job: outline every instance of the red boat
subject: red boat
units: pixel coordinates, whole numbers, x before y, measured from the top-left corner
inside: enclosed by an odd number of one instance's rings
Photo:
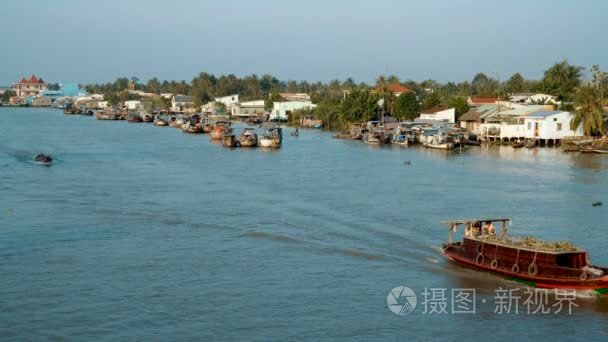
[[[553,289],[591,290],[601,294],[608,293],[608,268],[592,265],[586,252],[566,242],[547,242],[529,237],[514,237],[508,236],[507,226],[512,221],[507,218],[458,220],[440,222],[449,226],[449,241],[443,245],[443,255],[450,260],[458,264],[478,270],[491,273],[535,287]],[[462,242],[453,242],[453,234],[461,225],[465,227]],[[502,223],[502,231],[496,232],[493,223]]]

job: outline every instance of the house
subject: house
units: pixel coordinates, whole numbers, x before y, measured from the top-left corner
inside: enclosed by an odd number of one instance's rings
[[[48,107],[52,105],[52,99],[48,97],[42,96],[37,96],[32,99],[31,106],[36,107]]]
[[[497,108],[497,110],[492,111],[483,116],[483,121],[480,126],[481,131],[480,133],[484,139],[493,140],[508,138],[515,126],[511,126],[517,123],[519,118],[534,112],[553,109],[551,106],[543,105],[534,105],[522,106],[515,108],[510,108],[498,105],[489,105]]]
[[[274,102],[274,106],[269,118],[270,121],[281,121],[288,120],[289,116],[293,111],[301,109],[312,109],[316,107],[316,105],[309,101],[292,101],[288,102]]]
[[[138,100],[129,100],[124,102],[124,106],[129,110],[135,110],[140,108],[142,104],[142,102]]]
[[[172,99],[171,107],[171,111],[175,113],[195,112],[196,111],[193,99],[191,96],[181,95],[175,95]]]
[[[27,80],[23,77],[19,82],[13,83],[12,87],[15,92],[17,96],[21,96],[23,97],[32,95],[35,96],[40,94],[40,92],[48,89],[48,84],[41,78],[37,78],[34,74]]]
[[[218,97],[214,99],[215,102],[219,102],[224,104],[226,108],[226,112],[231,115],[236,115],[236,108],[239,102],[239,96],[238,94],[235,94],[226,96],[220,97]]]
[[[435,107],[424,110],[420,113],[419,119],[427,120],[440,121],[446,122],[455,123],[455,108],[439,107]]]
[[[402,85],[398,83],[391,83],[386,85],[386,88],[391,92],[397,97],[398,97],[403,94],[411,92],[411,90],[405,86]],[[384,90],[382,86],[379,86],[372,90],[373,93],[382,93]]]
[[[540,111],[526,115],[523,119],[524,129],[524,138],[531,139],[540,139],[542,144],[552,142],[554,145],[566,137],[577,137],[584,136],[582,124],[576,129],[571,129],[570,124],[573,114],[569,112],[556,110],[551,110],[549,111]]]
[[[481,125],[486,123],[486,118],[491,118],[494,114],[499,112],[508,110],[509,108],[502,106],[494,104],[486,104],[475,107],[470,108],[468,112],[464,114],[459,117],[460,126],[470,132],[479,135],[481,134]]]
[[[509,100],[514,103],[535,104],[548,104],[552,103],[555,104],[559,104],[557,96],[541,93],[517,93],[510,95]]]
[[[257,116],[265,112],[265,100],[255,100],[253,101],[249,101],[241,102],[235,105],[235,115],[241,117],[252,117]]]
[[[469,96],[467,100],[468,105],[471,106],[478,106],[488,104],[496,104],[498,100],[498,98],[494,97],[489,97],[473,96]]]
[[[310,101],[311,99],[309,94],[305,93],[289,93],[285,92],[287,93],[279,93],[279,94],[285,101],[296,102],[301,102]]]

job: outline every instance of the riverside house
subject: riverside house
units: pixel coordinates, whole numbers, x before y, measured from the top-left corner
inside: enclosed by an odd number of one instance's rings
[[[422,111],[418,119],[427,120],[439,121],[444,122],[455,123],[455,108],[441,107],[434,107]]]
[[[24,77],[18,82],[13,84],[12,88],[16,92],[16,96],[22,97],[31,96],[37,96],[43,91],[48,90],[48,85],[42,78],[38,78],[33,74],[28,81]]]
[[[194,102],[192,96],[180,95],[176,95],[172,97],[171,111],[175,113],[187,113],[194,112],[195,110]]]
[[[289,116],[293,111],[301,109],[312,109],[317,106],[310,101],[293,101],[289,102],[274,102],[273,109],[270,114],[269,120],[274,121],[281,121],[288,120]]]

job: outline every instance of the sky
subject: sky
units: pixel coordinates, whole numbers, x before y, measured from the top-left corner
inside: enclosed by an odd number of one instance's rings
[[[608,47],[604,22],[608,19],[608,1],[602,0],[484,0],[367,0],[215,0],[96,0],[12,0],[0,5],[0,85],[8,85],[34,73],[49,82],[68,83],[110,82],[119,77],[137,77],[144,81],[151,78],[189,81],[201,72],[242,76],[253,74],[271,74],[282,80],[326,81],[351,77],[356,81],[372,82],[381,74],[394,74],[405,80],[470,81],[478,71],[505,80],[515,72],[521,72],[526,78],[539,79],[546,68],[563,59],[589,69],[594,63],[608,69]]]

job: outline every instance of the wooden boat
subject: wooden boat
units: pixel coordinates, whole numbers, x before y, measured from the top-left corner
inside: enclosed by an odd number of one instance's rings
[[[213,131],[214,127],[214,125],[209,122],[206,122],[202,124],[202,132],[205,133],[209,133]]]
[[[233,133],[232,129],[229,129],[223,134],[222,139],[222,143],[224,147],[228,147],[230,148],[237,147],[239,146],[239,142],[236,137],[237,136]]]
[[[227,131],[230,127],[230,122],[224,121],[217,121],[213,129],[210,133],[210,138],[213,140],[218,140],[222,139],[223,136],[226,130]]]
[[[430,148],[447,150],[451,150],[455,147],[449,136],[440,131],[434,130],[425,130],[423,135],[419,138],[424,147]]]
[[[525,142],[525,147],[528,148],[535,148],[536,146],[536,140],[527,140],[529,141]]]
[[[202,133],[202,127],[197,123],[191,124],[193,123],[187,123],[182,126],[182,130],[187,133],[193,134],[197,134]]]
[[[177,128],[181,127],[181,124],[179,124],[178,125],[177,118],[173,116],[173,117],[170,118],[168,124],[171,127],[179,127]]]
[[[265,131],[262,137],[259,141],[259,146],[263,147],[274,148],[280,148],[282,143],[282,130],[279,126],[274,128],[271,128]]]
[[[290,132],[290,136],[298,137],[299,136],[299,132],[298,128],[295,128],[294,130]]]
[[[413,134],[412,130],[408,128],[398,127],[392,137],[392,144],[394,144],[402,146],[409,146],[413,141]]]
[[[608,268],[592,265],[587,252],[565,242],[556,242],[552,243],[533,238],[518,238],[508,236],[507,227],[511,220],[507,218],[494,218],[492,219],[457,220],[441,222],[449,226],[449,235],[448,242],[444,244],[442,254],[448,259],[458,264],[478,270],[491,273],[535,287],[553,289],[591,290],[601,294],[608,292]],[[453,241],[453,234],[462,224],[464,228],[463,241]],[[497,234],[493,226],[494,221],[502,223],[502,231]]]
[[[240,146],[243,147],[253,147],[257,146],[258,142],[258,137],[254,129],[252,128],[245,128],[243,132],[241,133],[240,138]]]
[[[165,120],[161,118],[158,118],[154,123],[155,126],[159,126],[161,127],[168,126],[168,122]]]
[[[522,141],[518,140],[511,142],[511,146],[514,148],[521,148],[525,146],[525,143]]]
[[[154,121],[154,117],[153,116],[149,114],[145,114],[143,118],[143,122],[149,123]]]
[[[143,122],[143,119],[138,115],[130,115],[127,121],[131,123],[139,123]]]

